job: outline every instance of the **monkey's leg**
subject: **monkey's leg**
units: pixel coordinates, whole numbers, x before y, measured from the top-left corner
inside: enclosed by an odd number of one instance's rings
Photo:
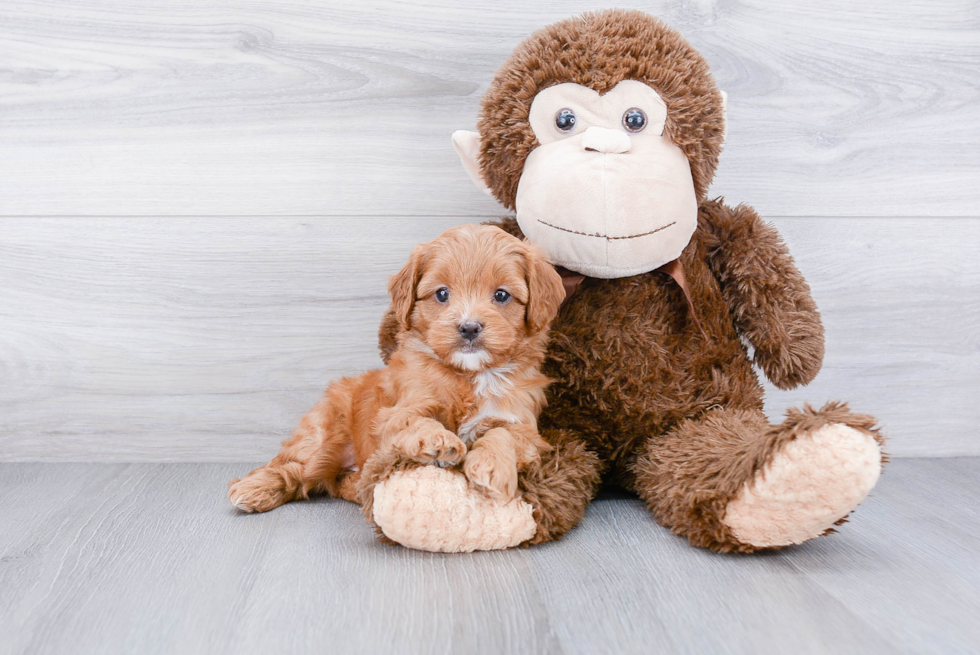
[[[634,467],[636,489],[659,522],[695,545],[723,552],[746,552],[797,544],[829,532],[847,516],[875,485],[885,458],[880,450],[885,440],[875,429],[873,417],[851,413],[844,404],[828,404],[818,411],[790,409],[782,425],[770,425],[762,412],[726,409],[713,410],[698,420],[685,421],[670,433],[647,440]]]
[[[358,484],[358,495],[364,515],[376,526],[379,536],[415,548],[448,552],[465,552],[546,542],[558,538],[579,522],[600,484],[601,468],[598,457],[569,431],[546,431],[541,435],[555,448],[542,454],[540,460],[528,463],[518,474],[518,499],[503,506],[491,500],[484,491],[469,483],[461,471],[423,466],[391,448],[377,452],[366,462]],[[525,521],[517,506],[526,507],[529,514]],[[380,507],[374,504],[379,497]]]
[[[583,519],[586,508],[599,490],[603,468],[598,456],[587,448],[584,442],[569,430],[543,430],[541,436],[554,448],[549,452],[543,453],[539,462],[534,462],[520,472],[518,479],[519,489],[524,501],[533,506],[533,515],[537,525],[537,533],[527,543],[536,544],[558,539]]]

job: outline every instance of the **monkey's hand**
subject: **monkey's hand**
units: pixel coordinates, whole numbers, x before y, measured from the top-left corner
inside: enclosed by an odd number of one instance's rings
[[[777,388],[788,389],[809,383],[821,369],[824,352],[824,329],[808,285],[794,263],[783,240],[773,227],[763,222],[752,208],[742,205],[730,209],[719,200],[702,204],[699,215],[699,228],[708,251],[707,262],[720,284],[724,298],[737,327],[755,350],[754,361]]]

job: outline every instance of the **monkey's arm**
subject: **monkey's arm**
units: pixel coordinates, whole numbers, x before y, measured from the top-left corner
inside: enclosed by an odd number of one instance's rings
[[[753,209],[744,205],[731,208],[716,200],[702,204],[699,216],[699,228],[707,250],[707,263],[720,283],[723,295],[737,327],[755,349],[754,361],[779,389],[789,389],[809,383],[821,369],[824,352],[824,329],[808,285],[794,263],[783,240],[775,229],[762,221]]]

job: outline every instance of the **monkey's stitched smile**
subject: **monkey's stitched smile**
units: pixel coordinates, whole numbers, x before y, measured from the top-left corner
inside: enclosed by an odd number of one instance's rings
[[[659,232],[676,224],[676,221],[650,231],[634,235],[616,236],[603,235],[598,233],[591,234],[577,231],[561,227],[551,224],[539,219],[536,220],[540,223],[551,228],[558,230],[583,236],[599,238],[603,238],[607,240],[617,240],[637,238],[650,235]]]

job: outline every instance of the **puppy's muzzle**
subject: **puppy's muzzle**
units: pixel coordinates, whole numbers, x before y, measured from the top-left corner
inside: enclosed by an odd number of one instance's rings
[[[476,321],[466,321],[457,325],[457,330],[463,339],[471,343],[476,340],[483,330],[484,326],[482,322]]]

